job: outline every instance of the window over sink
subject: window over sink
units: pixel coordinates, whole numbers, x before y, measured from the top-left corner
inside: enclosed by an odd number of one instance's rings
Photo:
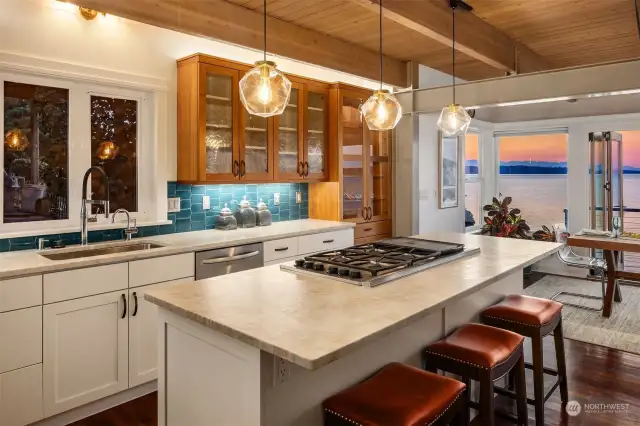
[[[68,219],[69,134],[69,89],[8,81],[4,81],[4,130],[3,223],[16,223]]]

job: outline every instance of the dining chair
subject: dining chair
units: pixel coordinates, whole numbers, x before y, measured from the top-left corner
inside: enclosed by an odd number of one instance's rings
[[[602,296],[597,296],[573,292],[561,291],[555,294],[550,300],[555,300],[561,296],[570,296],[598,300],[602,300],[602,305],[598,308],[563,302],[563,305],[570,306],[581,309],[596,311],[602,311],[604,307],[606,273],[607,269],[606,263],[604,259],[593,258],[579,255],[573,251],[572,247],[567,244],[569,233],[559,224],[555,224],[553,228],[556,238],[556,242],[563,244],[563,246],[557,253],[561,262],[568,266],[592,270],[594,275],[600,277],[601,285],[601,290]]]

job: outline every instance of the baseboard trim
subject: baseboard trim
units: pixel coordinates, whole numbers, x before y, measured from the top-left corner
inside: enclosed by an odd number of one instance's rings
[[[88,417],[130,401],[153,392],[157,391],[157,380],[144,384],[93,402],[57,415],[52,417],[47,418],[33,424],[30,426],[65,426]]]

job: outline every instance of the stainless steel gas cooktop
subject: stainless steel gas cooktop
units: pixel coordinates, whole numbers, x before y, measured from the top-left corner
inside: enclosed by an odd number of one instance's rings
[[[322,276],[352,284],[368,287],[372,287],[393,281],[425,270],[437,266],[474,255],[480,252],[479,248],[470,249],[461,244],[427,240],[409,237],[400,237],[383,240],[375,243],[354,246],[343,249],[318,253],[280,265],[282,270],[315,276]]]

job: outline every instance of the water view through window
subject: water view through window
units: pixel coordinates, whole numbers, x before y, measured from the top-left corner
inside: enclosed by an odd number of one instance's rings
[[[509,196],[513,198],[512,206],[521,210],[524,217],[533,229],[539,228],[543,225],[551,226],[557,223],[564,223],[564,210],[567,206],[567,152],[568,136],[565,132],[556,134],[546,134],[499,137],[498,143],[499,149],[499,182],[498,187],[501,197]]]

